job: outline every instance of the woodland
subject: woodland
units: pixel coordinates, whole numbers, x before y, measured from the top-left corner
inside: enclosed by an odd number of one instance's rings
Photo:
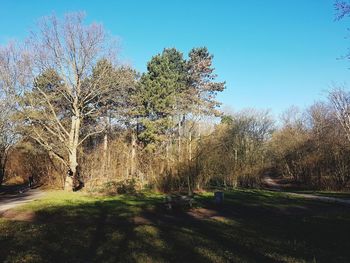
[[[292,105],[277,117],[271,111],[252,107],[236,111],[226,109],[219,99],[231,86],[218,73],[213,53],[206,46],[196,46],[189,50],[168,47],[150,57],[143,73],[124,61],[118,40],[100,23],[88,23],[84,13],[76,12],[62,16],[51,15],[42,18],[23,40],[12,40],[0,46],[0,262],[175,262],[350,262],[350,188],[350,89],[345,85],[335,84],[324,92],[321,99],[302,109]],[[336,13],[335,20],[350,19],[350,2],[336,1],[334,5]],[[350,53],[342,57],[349,61]]]
[[[94,23],[85,25],[83,13],[69,13],[62,19],[52,16],[44,17],[35,29],[23,43],[13,41],[0,48],[0,85],[1,89],[0,112],[0,182],[25,182],[32,178],[40,185],[71,191],[81,190],[115,193],[151,189],[165,192],[174,191],[187,191],[190,195],[193,191],[215,188],[261,188],[264,183],[264,177],[271,176],[281,178],[289,184],[303,189],[342,190],[347,189],[350,178],[349,144],[350,140],[350,94],[346,87],[335,86],[324,95],[324,100],[316,102],[303,111],[291,105],[276,121],[268,110],[258,110],[251,108],[237,112],[222,112],[216,95],[225,89],[225,82],[218,81],[213,62],[214,55],[205,47],[195,47],[185,54],[175,48],[167,48],[149,59],[146,72],[141,73],[118,60],[118,50],[116,40],[107,33],[101,24]]]

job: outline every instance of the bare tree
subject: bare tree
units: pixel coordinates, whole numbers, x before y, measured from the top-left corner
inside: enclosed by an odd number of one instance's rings
[[[26,44],[26,48],[21,51],[22,56],[29,56],[30,65],[29,65],[32,81],[27,82],[27,89],[23,92],[17,93],[17,98],[20,98],[21,114],[28,134],[39,144],[52,154],[66,166],[69,171],[66,178],[65,189],[70,190],[74,188],[74,180],[77,176],[78,158],[78,149],[86,139],[93,135],[103,132],[105,128],[104,122],[99,120],[103,117],[105,102],[114,99],[113,85],[105,79],[110,79],[111,67],[113,67],[116,50],[114,43],[105,33],[102,25],[94,23],[89,25],[83,24],[84,14],[78,13],[66,14],[63,21],[52,16],[42,19],[38,26],[38,31],[32,33]]]
[[[22,85],[26,75],[26,72],[21,69],[25,64],[25,59],[15,55],[16,53],[15,43],[9,43],[8,45],[0,48],[0,185],[2,184],[5,174],[5,170],[9,151],[16,141],[17,141],[18,135],[16,131],[16,123],[14,117],[15,110],[18,105],[15,102],[13,94],[13,88],[18,87]]]
[[[349,142],[350,142],[350,93],[344,89],[342,88],[336,88],[331,91],[330,91],[328,96],[329,100],[335,111],[336,115],[336,116],[344,131]]]
[[[2,184],[5,174],[6,164],[8,159],[8,155],[9,151],[16,141],[17,137],[16,131],[15,126],[16,128],[16,123],[11,120],[13,113],[12,108],[8,106],[8,101],[2,99],[0,102],[0,185]]]

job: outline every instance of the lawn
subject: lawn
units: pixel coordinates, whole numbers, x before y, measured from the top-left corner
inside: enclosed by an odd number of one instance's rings
[[[163,203],[164,195],[147,193],[136,196],[98,197],[90,197],[80,193],[49,192],[44,199],[32,202],[13,211],[13,218],[18,220],[0,218],[0,262],[328,262],[350,262],[350,206],[325,203],[288,196],[282,193],[253,190],[238,190],[225,193],[225,204],[219,207],[213,203],[213,193],[206,193],[196,196],[196,207],[190,210],[186,209],[167,210]]]

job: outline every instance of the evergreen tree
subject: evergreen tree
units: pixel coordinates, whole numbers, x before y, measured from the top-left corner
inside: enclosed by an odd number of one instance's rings
[[[176,111],[181,105],[182,95],[187,86],[186,85],[186,63],[183,57],[182,53],[173,48],[169,49],[165,49],[161,54],[154,56],[148,64],[146,73],[142,75],[140,83],[139,94],[139,112],[142,117],[141,123],[142,127],[139,137],[147,146],[153,146],[158,142],[164,141],[171,128],[173,128],[174,124],[173,117]]]
[[[205,115],[218,115],[217,107],[221,104],[215,100],[217,93],[223,91],[225,87],[225,82],[214,82],[217,76],[214,72],[214,68],[212,67],[213,57],[208,51],[206,47],[201,47],[199,48],[193,48],[189,53],[189,59],[187,63],[188,69],[188,84],[190,87],[190,92],[192,108],[192,113],[196,114]]]

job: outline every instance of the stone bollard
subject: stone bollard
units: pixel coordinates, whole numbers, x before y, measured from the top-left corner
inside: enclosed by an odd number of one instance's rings
[[[166,203],[166,207],[168,210],[172,209],[172,203],[171,205],[172,200],[171,196],[166,196],[165,199]]]
[[[216,191],[214,194],[215,202],[217,204],[222,204],[224,201],[224,192],[220,191]]]

